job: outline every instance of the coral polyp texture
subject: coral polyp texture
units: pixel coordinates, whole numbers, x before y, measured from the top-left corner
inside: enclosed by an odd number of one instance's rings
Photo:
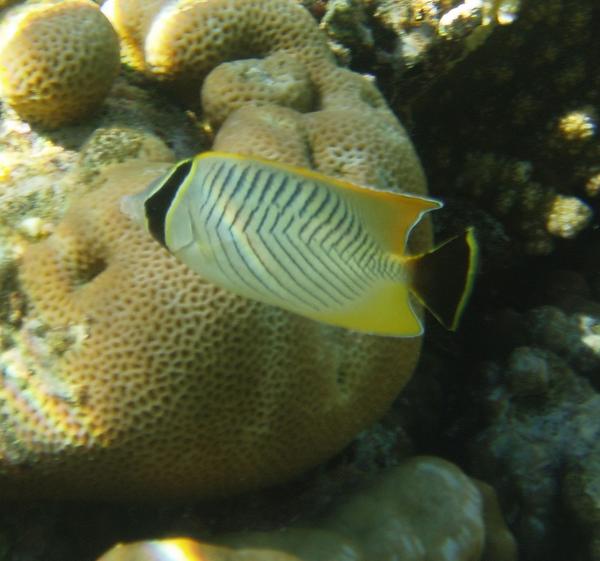
[[[259,2],[250,2],[242,0],[186,0],[145,2],[138,0],[108,0],[102,8],[112,22],[138,67],[165,81],[182,81],[200,83],[209,71],[224,61],[246,58],[251,55],[264,56],[276,51],[294,53],[303,63],[317,69],[323,61],[333,59],[324,39],[308,12],[292,0],[266,0]]]
[[[204,120],[212,127],[219,128],[216,145],[222,150],[227,143],[233,151],[285,160],[285,154],[279,152],[277,138],[293,137],[284,144],[295,144],[294,162],[375,187],[424,193],[425,180],[410,140],[372,81],[366,77],[337,66],[323,36],[308,13],[295,2],[287,0],[270,0],[259,3],[236,0],[157,2],[141,5],[133,0],[109,0],[103,8],[124,41],[133,51],[131,58],[139,61],[139,67],[151,76],[169,84],[201,107]],[[228,130],[228,142],[222,143],[223,130]],[[229,124],[228,117],[235,120],[235,127]],[[245,112],[243,119],[237,114],[237,110]],[[266,133],[272,138],[266,147]],[[256,142],[257,135],[264,143]]]
[[[120,66],[118,37],[110,23],[94,2],[83,0],[67,0],[63,1],[39,1],[16,6],[0,17],[0,97],[24,119],[30,122],[53,128],[82,119],[99,107],[112,85]]]
[[[375,187],[424,193],[425,187],[424,176],[408,136],[371,80],[363,76],[337,66],[323,36],[306,10],[292,0],[270,0],[258,3],[241,0],[185,1],[142,3],[133,0],[109,0],[103,8],[141,69],[149,75],[170,85],[200,106],[205,123],[218,130],[216,147],[300,164]],[[279,149],[280,141],[286,137],[285,148]],[[295,152],[289,153],[293,143]]]
[[[231,111],[249,103],[256,105],[262,105],[270,103],[302,111],[308,111],[313,104],[313,98],[316,93],[305,67],[293,57],[282,53],[276,53],[264,59],[245,59],[219,65],[207,78],[202,88],[203,108],[213,125],[220,125]]]

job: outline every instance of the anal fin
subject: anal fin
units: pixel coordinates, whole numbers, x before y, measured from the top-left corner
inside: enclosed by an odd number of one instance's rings
[[[383,281],[378,283],[359,301],[346,310],[331,312],[318,316],[311,316],[315,319],[328,323],[371,334],[396,337],[415,337],[423,334],[423,327],[419,318],[413,310],[410,301],[410,296],[407,286],[396,281]]]

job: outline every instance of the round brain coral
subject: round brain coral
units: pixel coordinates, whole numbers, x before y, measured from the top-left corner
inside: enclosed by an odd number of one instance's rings
[[[284,480],[333,455],[361,429],[381,415],[409,377],[419,354],[420,339],[378,338],[320,324],[232,294],[205,282],[166,252],[118,210],[121,195],[139,190],[165,169],[165,165],[137,162],[114,167],[103,177],[104,185],[75,203],[49,239],[29,248],[24,257],[20,278],[32,312],[21,331],[21,346],[12,350],[14,365],[1,391],[2,445],[1,494],[28,493],[42,495],[115,497],[202,496],[236,492]]]
[[[119,69],[119,44],[118,37],[110,23],[94,2],[85,0],[50,1],[28,3],[11,9],[3,18],[0,28],[0,96],[25,120],[52,128],[73,122],[85,116],[98,107],[108,92]]]

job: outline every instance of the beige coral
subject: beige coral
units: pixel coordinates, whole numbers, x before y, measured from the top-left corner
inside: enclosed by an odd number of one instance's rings
[[[286,479],[338,451],[361,428],[381,415],[410,375],[418,355],[420,339],[377,338],[330,327],[238,297],[207,283],[173,258],[118,211],[121,195],[139,190],[166,167],[162,164],[134,162],[115,167],[104,176],[105,186],[82,198],[68,213],[49,239],[28,249],[21,270],[21,283],[33,309],[21,332],[22,343],[12,351],[12,371],[2,391],[4,462],[0,482],[1,494],[20,493],[97,497],[210,495],[235,492]],[[58,344],[46,336],[58,334]]]
[[[305,121],[301,114],[288,108],[271,105],[267,105],[256,107],[247,105],[238,109],[232,113],[220,129],[214,140],[213,149],[246,154],[252,156],[259,155],[269,159],[280,160],[290,164],[302,167],[310,167],[312,162],[305,127]]]
[[[329,54],[322,51],[322,39],[315,37],[300,27],[305,21],[298,18],[297,31],[314,48],[286,48],[277,52],[283,39],[274,41],[270,48],[273,53],[263,60],[255,59],[218,65],[208,73],[201,92],[203,116],[212,125],[220,126],[214,144],[214,148],[281,159],[316,169],[327,174],[339,176],[363,184],[386,189],[398,189],[419,193],[425,193],[425,179],[412,145],[405,130],[390,110],[381,94],[370,79],[335,65]],[[308,77],[297,89],[303,100],[313,100],[302,107],[289,94],[287,88],[291,75]],[[290,3],[277,0],[277,4],[284,15]],[[248,74],[259,77],[258,83],[247,78]],[[277,70],[264,75],[270,64]]]
[[[119,42],[116,34],[109,22],[94,2],[87,0],[39,1],[14,7],[3,18],[0,28],[0,92],[3,99],[18,112],[23,119],[49,127],[55,127],[78,120],[98,107],[107,94],[119,69]]]
[[[203,111],[209,115],[212,125],[220,125],[231,111],[249,103],[255,105],[270,103],[304,112],[309,110],[313,103],[314,89],[304,66],[293,57],[284,53],[275,53],[263,59],[245,59],[222,64],[209,74],[202,87]]]
[[[158,561],[169,561],[176,558],[176,552],[186,552],[185,558],[212,561],[238,560],[275,561],[315,561],[319,560],[388,561],[400,559],[404,561],[476,561],[513,561],[517,558],[514,540],[503,521],[492,489],[488,487],[482,495],[478,490],[479,483],[475,483],[451,463],[432,457],[415,457],[386,472],[375,481],[340,504],[326,518],[301,522],[294,527],[268,532],[249,532],[215,538],[212,545],[187,539],[170,539],[117,545],[97,561],[132,561],[146,555]],[[489,548],[487,544],[503,541],[503,546]]]
[[[321,66],[324,61],[333,61],[324,39],[308,12],[295,2],[288,0],[264,0],[260,2],[249,2],[242,0],[179,0],[172,2],[161,0],[146,2],[139,0],[108,0],[102,8],[131,52],[131,58],[136,61],[148,72],[161,79],[175,82],[184,80],[188,88],[194,83],[200,84],[209,71],[224,61],[246,58],[253,55],[265,56],[276,51],[293,52],[310,70]]]
[[[235,152],[281,160],[301,166],[313,167],[327,174],[342,177],[360,184],[386,189],[425,194],[426,190],[424,177],[413,148],[404,129],[386,110],[357,105],[355,111],[348,109],[331,109],[302,114],[289,109],[271,105],[256,107],[247,105],[233,112],[218,131],[213,148],[219,150]]]

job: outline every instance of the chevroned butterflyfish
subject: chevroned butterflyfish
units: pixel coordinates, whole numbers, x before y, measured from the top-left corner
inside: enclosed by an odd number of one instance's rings
[[[456,329],[472,287],[477,258],[477,248],[472,229],[421,255],[406,255],[406,246],[410,232],[426,213],[442,207],[442,202],[426,197],[375,190],[309,170],[254,157],[218,152],[205,152],[176,164],[165,176],[153,182],[143,192],[122,198],[122,211],[144,226],[156,239],[182,262],[211,282],[242,296],[273,305],[315,320],[359,331],[392,336],[417,336],[423,332],[422,323],[411,307],[411,296],[415,297],[447,328]]]

